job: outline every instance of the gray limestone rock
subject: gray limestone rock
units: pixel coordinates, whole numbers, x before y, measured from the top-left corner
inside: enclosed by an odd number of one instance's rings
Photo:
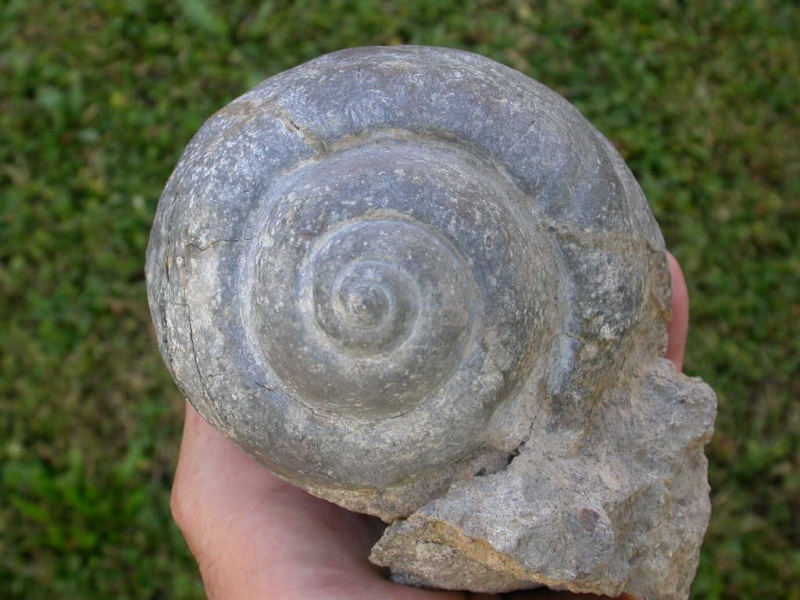
[[[640,188],[612,145],[562,97],[520,73],[474,54],[439,47],[358,48],[329,54],[269,79],[210,117],[190,143],[161,196],[147,255],[148,294],[161,352],[177,384],[202,415],[278,475],[313,494],[392,523],[372,552],[373,563],[388,566],[397,581],[423,586],[493,592],[540,586],[614,595],[624,591],[643,599],[687,598],[710,510],[704,449],[713,429],[716,397],[702,381],[680,375],[664,357],[670,308],[670,283],[663,239]]]

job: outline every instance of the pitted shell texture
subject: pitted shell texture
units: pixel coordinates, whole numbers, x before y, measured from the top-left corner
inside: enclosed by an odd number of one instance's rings
[[[371,421],[370,428],[387,419],[418,419],[415,410],[428,403],[468,405],[461,388],[466,365],[494,375],[492,382],[474,396],[474,419],[481,420],[500,393],[501,374],[523,369],[524,346],[485,339],[484,332],[506,326],[530,332],[541,317],[541,302],[536,299],[548,282],[540,277],[541,285],[523,286],[518,273],[532,270],[537,243],[527,239],[531,232],[516,227],[515,209],[507,197],[518,193],[509,182],[487,179],[488,165],[472,165],[460,146],[383,132],[321,160],[297,167],[264,196],[271,209],[258,244],[250,313],[265,362],[302,404],[341,417]]]
[[[619,350],[628,344],[644,310],[669,310],[662,238],[636,183],[611,145],[560,96],[521,74],[480,56],[437,47],[358,48],[327,55],[267,80],[211,117],[187,148],[161,197],[148,253],[148,291],[161,350],[176,381],[201,414],[281,476],[317,494],[389,518],[412,511],[465,472],[498,470],[531,434],[534,415],[545,414],[550,422],[579,427],[582,413],[591,408],[596,373],[621,367]]]

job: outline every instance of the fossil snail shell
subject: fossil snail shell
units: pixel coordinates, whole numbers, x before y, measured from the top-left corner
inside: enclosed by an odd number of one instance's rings
[[[416,509],[459,478],[501,469],[537,427],[579,430],[609,372],[624,368],[626,351],[643,339],[662,347],[670,298],[663,239],[640,189],[612,145],[561,96],[516,71],[474,54],[437,47],[354,48],[330,54],[268,79],[212,116],[189,144],[161,196],[147,257],[149,299],[162,354],[176,382],[201,414],[277,474],[318,495],[390,519]]]

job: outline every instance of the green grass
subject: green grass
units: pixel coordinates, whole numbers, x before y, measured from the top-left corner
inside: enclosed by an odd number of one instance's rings
[[[208,115],[265,77],[326,52],[354,45],[408,43],[450,46],[476,51],[523,71],[567,96],[615,143],[642,184],[671,247],[684,266],[694,304],[686,371],[703,377],[720,393],[718,431],[709,449],[714,511],[694,589],[695,598],[800,598],[800,216],[799,11],[786,1],[456,2],[450,0],[397,3],[362,0],[280,2],[108,0],[65,2],[7,0],[0,7],[0,598],[196,598],[202,596],[193,563],[169,517],[168,496],[180,432],[180,397],[157,356],[146,304],[142,261],[159,192],[186,142]]]

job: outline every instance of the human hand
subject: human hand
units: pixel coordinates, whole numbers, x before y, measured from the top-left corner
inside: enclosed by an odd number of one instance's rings
[[[384,571],[368,562],[369,550],[381,535],[382,525],[377,519],[351,512],[312,496],[274,476],[209,424],[187,402],[184,432],[172,494],[172,513],[198,563],[208,599],[213,600],[262,600],[266,599],[433,600],[498,598],[492,595],[422,590],[395,584],[386,579]],[[681,371],[688,327],[688,296],[684,279],[677,261],[669,254],[673,293],[667,356]],[[600,600],[599,596],[536,590],[503,595],[510,599],[569,600]]]

